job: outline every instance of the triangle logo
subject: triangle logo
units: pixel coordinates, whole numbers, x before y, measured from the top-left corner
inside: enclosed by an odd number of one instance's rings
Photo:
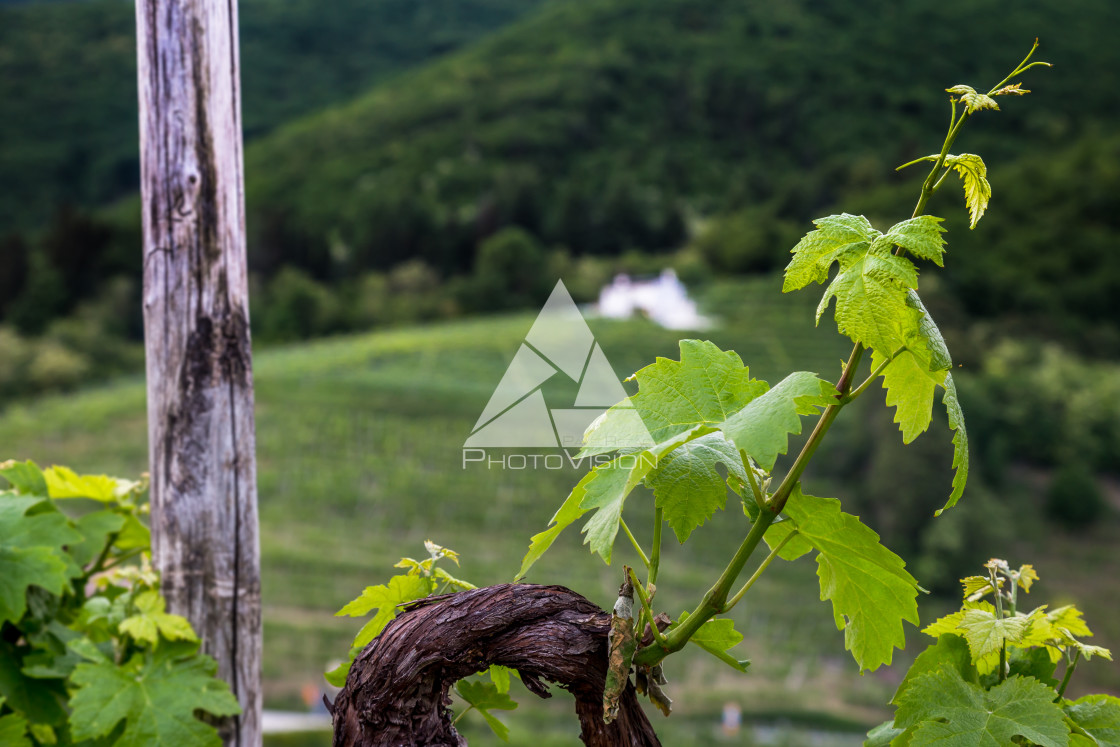
[[[562,281],[558,281],[554,289],[509,365],[465,442],[464,447],[532,447],[577,448],[581,446],[586,429],[609,408],[626,399],[627,394]],[[571,408],[548,408],[541,387],[555,376],[565,376],[578,384],[578,392]],[[652,440],[643,425],[635,435],[639,446],[648,445]]]

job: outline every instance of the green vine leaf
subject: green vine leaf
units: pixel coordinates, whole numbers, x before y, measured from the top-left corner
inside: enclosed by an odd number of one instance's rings
[[[826,290],[817,310],[818,322],[832,299],[836,299],[834,314],[838,330],[853,340],[873,349],[891,351],[899,347],[900,336],[899,321],[907,316],[906,291],[917,287],[918,279],[916,268],[910,260],[893,254],[889,244],[877,242],[866,247],[848,250],[840,256],[840,270]]]
[[[945,390],[942,401],[947,410],[949,427],[955,432],[952,441],[954,448],[952,466],[955,471],[952,483],[952,492],[945,506],[938,510],[934,515],[939,515],[945,510],[954,506],[962,495],[969,475],[969,461],[968,438],[965,426],[963,413],[953,378],[951,373],[947,373],[943,385]]]
[[[804,540],[816,550],[822,600],[831,600],[838,629],[845,631],[845,647],[851,651],[861,670],[873,670],[892,661],[893,648],[902,648],[906,645],[902,621],[917,625],[917,582],[905,569],[905,563],[895,554],[879,543],[878,535],[854,516],[841,512],[839,500],[803,494],[798,484],[786,505],[785,512]]]
[[[1089,734],[1099,747],[1120,747],[1120,699],[1105,694],[1095,694],[1086,696],[1065,705],[1065,713],[1076,725]]]
[[[908,291],[917,288],[918,276],[916,267],[908,258],[894,254],[894,244],[905,245],[917,256],[940,262],[943,249],[939,219],[927,215],[896,224],[885,235],[874,229],[865,218],[843,214],[814,221],[819,228],[805,236],[793,250],[794,256],[787,268],[783,291],[797,290],[813,282],[825,282],[833,261],[839,264],[839,270],[827,288],[817,309],[817,323],[832,300],[836,298],[835,317],[839,331],[858,343],[885,353],[892,353],[904,344],[903,331],[912,315],[908,310]]]
[[[750,664],[750,660],[737,660],[727,651],[742,642],[744,636],[734,628],[734,621],[724,618],[714,618],[705,622],[693,635],[688,641],[703,649],[736,670],[745,673]],[[682,624],[689,616],[688,611],[682,611],[680,617],[670,626],[670,630]]]
[[[717,426],[739,449],[744,451],[766,470],[772,470],[778,455],[787,453],[789,434],[801,434],[801,416],[818,414],[823,408],[836,403],[837,393],[833,385],[818,378],[816,374],[808,372],[795,372],[786,377],[773,388],[752,400]]]
[[[653,490],[656,507],[663,509],[665,520],[683,545],[692,532],[725,506],[727,498],[727,483],[716,467],[722,463],[730,475],[745,484],[748,480],[740,452],[721,432],[714,432],[683,444],[665,458],[661,465],[646,478],[646,485]]]
[[[667,441],[699,425],[720,423],[768,389],[766,382],[750,378],[749,370],[735,352],[722,350],[712,342],[687,339],[679,342],[680,361],[659,357],[655,363],[641,369],[631,377],[639,386],[638,393],[612,408],[589,428],[581,455],[608,452],[633,443],[604,438],[604,433],[613,432],[612,423],[633,419],[631,414],[636,413],[655,444]]]
[[[69,468],[61,466],[54,466],[42,472],[52,499],[86,498],[105,503],[114,502],[136,488],[137,482],[101,475],[79,475]]]
[[[930,745],[965,747],[1015,744],[1020,737],[1043,747],[1067,747],[1069,732],[1064,722],[1065,714],[1056,703],[1054,690],[1032,678],[1013,676],[987,691],[964,680],[952,666],[917,676],[901,701],[894,722],[895,727],[906,729],[911,747]]]
[[[48,496],[48,488],[42,472],[38,466],[32,461],[20,462],[9,460],[0,464],[0,476],[4,477],[16,492],[26,495],[38,496],[44,498]]]
[[[785,271],[783,293],[800,289],[811,283],[823,283],[828,277],[831,266],[841,253],[853,247],[868,245],[881,235],[865,217],[844,213],[814,220],[817,229],[808,233],[790,252],[794,255]]]
[[[145,642],[154,647],[158,644],[161,636],[169,641],[182,640],[198,642],[198,639],[189,622],[182,616],[166,613],[166,600],[156,591],[150,590],[138,594],[134,603],[138,612],[122,621],[119,626],[121,632],[126,633],[139,642]]]
[[[961,84],[945,90],[948,92],[960,95],[960,99],[966,106],[970,114],[981,109],[988,109],[999,110],[998,103],[989,95],[977,92],[974,88]]]
[[[123,732],[115,744],[119,747],[140,747],[144,745],[192,745],[220,747],[222,742],[216,730],[194,717],[197,710],[217,716],[228,716],[240,713],[240,708],[225,682],[215,678],[217,665],[209,656],[196,656],[197,644],[187,642],[166,643],[149,654],[136,654],[119,666],[104,656],[77,666],[71,678],[77,688],[72,698],[71,731],[75,740],[95,739],[110,734],[122,720],[126,723]]]
[[[783,546],[777,556],[784,560],[793,561],[814,550],[814,546],[799,533],[787,541],[785,540],[791,533],[798,532],[794,522],[790,521],[787,517],[779,517],[786,519],[777,521],[768,528],[763,538],[771,549]]]
[[[590,479],[581,480],[584,494],[579,504],[580,512],[595,510],[595,514],[588,521],[581,531],[586,535],[584,542],[609,565],[611,561],[613,546],[619,527],[622,512],[626,498],[651,472],[659,467],[663,459],[680,446],[710,432],[712,428],[702,425],[694,426],[651,448],[637,453],[623,454],[607,464],[596,467],[590,474]]]
[[[919,676],[939,670],[944,667],[952,667],[965,681],[977,684],[979,679],[977,670],[972,663],[971,653],[966,642],[962,637],[952,634],[943,634],[916,658],[900,684],[890,702],[896,706],[900,704],[913,683]]]
[[[29,514],[32,509],[44,502],[41,498],[0,494],[0,566],[5,570],[0,576],[0,623],[19,620],[27,608],[27,589],[31,586],[38,586],[60,595],[66,583],[80,572],[64,549],[67,545],[80,543],[83,538],[57,509]]]
[[[1029,617],[1017,615],[1006,617],[998,617],[996,612],[983,609],[971,609],[965,611],[958,625],[964,636],[975,660],[994,655],[998,657],[999,652],[1007,646],[1022,643],[1030,627]]]
[[[934,262],[938,267],[943,266],[943,259],[945,242],[942,234],[946,231],[941,225],[944,219],[929,215],[922,215],[895,224],[881,237],[875,241],[901,246],[916,257]]]
[[[965,153],[958,155],[950,155],[946,157],[946,165],[955,169],[961,178],[965,196],[965,200],[970,216],[970,229],[974,229],[976,225],[985,212],[992,194],[991,186],[987,179],[987,171],[985,163],[979,155]]]
[[[0,717],[0,744],[10,747],[33,747],[27,735],[28,721],[18,713],[10,713]],[[0,707],[4,704],[6,698],[0,697]]]
[[[500,692],[494,684],[481,681],[461,680],[455,684],[456,691],[471,707],[479,712],[496,736],[504,741],[508,741],[509,728],[489,712],[492,710],[514,710],[519,705],[506,693]]]
[[[412,575],[393,576],[386,584],[367,587],[360,596],[346,605],[336,613],[336,616],[362,617],[377,609],[377,613],[364,625],[355,638],[353,646],[360,649],[373,640],[396,615],[398,605],[426,597],[432,592],[431,580],[423,577]]]

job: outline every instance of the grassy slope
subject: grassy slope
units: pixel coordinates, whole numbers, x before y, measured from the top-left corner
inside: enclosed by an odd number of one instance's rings
[[[533,318],[516,315],[381,332],[264,351],[256,357],[259,481],[265,614],[265,672],[270,704],[294,704],[301,684],[315,683],[329,660],[344,654],[356,624],[330,615],[366,585],[383,581],[400,555],[415,555],[426,537],[463,552],[462,576],[483,584],[511,579],[531,533],[541,530],[578,475],[572,471],[489,471],[479,465],[460,470],[460,446]],[[825,607],[818,602],[813,562],[778,565],[734,616],[749,638],[738,652],[755,660],[751,676],[741,678],[703,655],[669,667],[680,713],[713,720],[724,700],[757,697],[754,707],[767,713],[808,708],[866,721],[875,719],[892,688],[891,675],[859,678]],[[13,407],[0,418],[0,455],[127,475],[143,471],[146,461],[143,383],[135,378],[69,397],[47,398]],[[742,310],[734,329],[715,329],[704,335],[739,352],[755,374],[772,382],[794,366],[831,375],[848,346],[824,329],[811,328],[812,294],[775,296],[773,279],[714,288],[712,295],[736,299]],[[1110,522],[1084,542],[1060,540],[1047,558],[1033,557],[1047,585],[1061,574],[1072,582],[1063,589],[1089,606],[1088,620],[1103,632],[1103,644],[1120,642],[1102,585],[1115,585],[1114,559],[1103,550],[1115,528]],[[684,549],[669,542],[659,600],[674,614],[693,598],[688,587],[708,583],[738,540],[743,524],[733,503],[726,514]],[[586,554],[575,531],[569,531],[535,568],[530,581],[567,583],[605,606],[612,600],[620,563],[633,561],[623,544],[614,570]],[[625,375],[661,355],[674,355],[677,335],[643,322],[592,321],[592,328],[618,373]],[[531,709],[526,717],[567,725],[561,704]],[[1073,564],[1073,549],[1093,556],[1096,570]],[[1108,675],[1103,666],[1087,671]]]
[[[80,0],[0,6],[0,183],[0,233],[14,227],[35,227],[60,203],[96,204],[135,190],[138,183],[134,4],[120,0]],[[347,99],[399,71],[462,46],[532,9],[540,0],[342,0],[324,4],[308,0],[246,0],[239,5],[246,136],[255,138],[292,118]]]

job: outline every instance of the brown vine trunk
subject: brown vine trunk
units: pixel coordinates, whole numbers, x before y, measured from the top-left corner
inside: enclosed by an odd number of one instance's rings
[[[407,607],[357,658],[333,706],[335,747],[396,747],[400,745],[467,745],[451,724],[449,688],[460,679],[497,664],[517,669],[526,687],[542,698],[551,697],[546,682],[555,682],[574,695],[584,743],[590,747],[659,747],[660,743],[639,704],[632,685],[623,694],[618,719],[604,725],[602,700],[607,664],[607,637],[611,616],[575,592],[560,586],[506,584],[422,600]]]

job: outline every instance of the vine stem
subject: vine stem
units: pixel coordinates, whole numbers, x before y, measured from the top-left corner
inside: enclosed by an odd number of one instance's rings
[[[704,623],[727,609],[728,596],[734,583],[766,532],[781,511],[816,449],[843,406],[839,399],[836,403],[826,407],[812,433],[779,487],[753,524],[749,532],[715,584],[707,591],[699,604],[684,622],[668,633],[663,644],[655,643],[639,650],[633,658],[634,663],[645,666],[651,666],[658,663],[671,653],[679,651]],[[863,355],[863,346],[856,344],[837,385],[838,398],[842,398],[850,389],[852,380]]]
[[[647,667],[658,663],[670,653],[680,650],[700,627],[711,618],[727,609],[729,591],[769,527],[786,504],[807,465],[841,409],[851,398],[852,380],[862,358],[864,346],[856,341],[837,385],[837,402],[826,407],[811,434],[778,488],[765,504],[746,537],[716,582],[705,594],[700,603],[687,619],[666,636],[666,645],[652,644],[636,652],[633,662]],[[941,183],[948,153],[971,114],[967,106],[957,117],[957,101],[951,97],[951,117],[949,129],[940,152],[922,185],[920,195],[910,218],[916,218],[924,212],[929,200]],[[1038,45],[1037,38],[1029,53],[1013,72],[991,90],[989,96],[1015,76],[1034,66],[1049,64],[1040,62],[1028,63]],[[857,388],[856,396],[862,393],[873,377]],[[1006,654],[1005,647],[1001,654],[1001,680],[1004,676],[1003,664]],[[765,569],[765,562],[756,574]],[[736,594],[735,601],[739,600],[742,594]],[[895,253],[902,252],[898,246]]]
[[[651,562],[632,533],[624,520],[620,517],[619,522],[621,527],[635,549],[644,565],[648,570],[651,566]]]
[[[907,349],[904,345],[876,367],[862,383],[843,398],[845,404],[854,400],[860,396],[883,371],[892,362]]]
[[[649,572],[648,577],[648,581],[650,585],[656,584],[659,566],[661,549],[662,534],[664,519],[662,508],[656,506],[654,517],[654,527],[652,544],[648,567]]]
[[[652,610],[651,601],[644,586],[640,582],[632,568],[626,566],[626,573],[634,589],[638,596],[643,614],[639,616],[639,624],[637,634],[640,639],[643,635],[644,627],[643,622],[648,622],[655,640],[658,644],[665,645],[665,637],[658,628],[655,621],[655,616]]]
[[[782,550],[799,532],[795,529],[783,539],[771,552],[763,561],[755,572],[733,597],[729,599],[726,605],[726,609],[730,609],[735,606]]]
[[[1081,652],[1079,650],[1075,652],[1072,661],[1068,664],[1058,691],[1058,696],[1057,700],[1060,700],[1064,695],[1072,675],[1075,670],[1080,659]]]

